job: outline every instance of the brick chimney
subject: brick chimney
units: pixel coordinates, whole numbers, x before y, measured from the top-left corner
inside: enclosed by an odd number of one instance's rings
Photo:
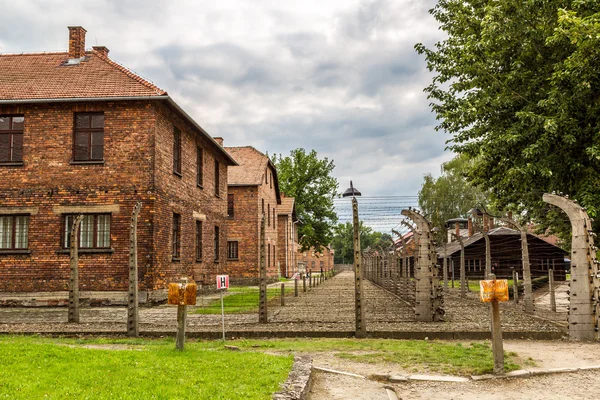
[[[222,137],[213,137],[214,140],[221,146],[223,146],[224,141]]]
[[[79,26],[68,26],[69,32],[69,59],[79,59],[85,56],[85,37],[86,31],[83,27]]]
[[[474,233],[474,231],[473,222],[471,217],[468,217],[468,237],[472,237]]]
[[[108,57],[109,50],[107,47],[103,46],[92,46],[93,50],[94,50],[102,55],[102,56],[107,57]]]

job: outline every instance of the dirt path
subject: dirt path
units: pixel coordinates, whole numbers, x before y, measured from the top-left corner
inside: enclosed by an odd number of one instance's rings
[[[536,377],[508,379],[462,383],[412,382],[391,385],[401,399],[462,399],[466,400],[485,399],[597,399],[600,386],[600,374],[597,370],[573,373],[540,376]],[[559,341],[550,342],[534,341],[505,341],[505,351],[516,351],[521,359],[532,358],[536,364],[534,368],[528,365],[527,369],[538,369],[600,365],[600,343],[575,343]],[[314,376],[314,381],[309,400],[356,399],[388,399],[382,383],[345,376],[317,372]],[[314,365],[341,370],[366,376],[376,373],[405,375],[412,373],[392,364],[364,364],[346,361],[335,357],[331,354],[315,354]]]

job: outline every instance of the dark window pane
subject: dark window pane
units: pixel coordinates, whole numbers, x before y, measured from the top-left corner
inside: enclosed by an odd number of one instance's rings
[[[90,115],[88,114],[76,114],[76,128],[89,128],[90,126]]]
[[[91,142],[92,146],[91,159],[96,160],[102,160],[103,158],[103,132],[92,132],[91,135]]]
[[[104,128],[104,114],[92,114],[91,117],[91,127],[94,128]]]
[[[23,134],[13,134],[12,137],[13,137],[12,150],[12,162],[21,162],[22,160],[23,148]]]
[[[13,117],[12,125],[12,129],[15,130],[23,130],[24,121],[24,117],[23,116],[19,116],[17,117]]]
[[[10,117],[0,117],[0,130],[9,130],[10,128]]]
[[[89,142],[88,144],[89,137],[88,133],[84,133],[78,132],[75,136],[75,154],[74,156],[75,160],[85,160],[89,159]]]
[[[10,160],[10,145],[11,135],[7,134],[0,134],[0,162],[9,162]]]

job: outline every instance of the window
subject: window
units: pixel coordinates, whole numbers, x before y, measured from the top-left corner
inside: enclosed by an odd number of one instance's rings
[[[104,113],[75,113],[74,148],[73,161],[103,161],[104,157]]]
[[[227,211],[227,216],[233,218],[234,216],[234,194],[228,194],[227,197],[228,204]]]
[[[174,127],[173,144],[173,172],[176,174],[181,176],[181,164],[182,148],[182,144],[181,131],[176,127]]]
[[[202,221],[196,221],[196,261],[198,262],[202,261],[202,246],[203,242],[202,237]]]
[[[267,244],[267,248],[268,252],[267,257],[267,267],[270,267],[271,265],[271,245],[269,244]]]
[[[78,245],[80,249],[105,249],[110,248],[110,214],[85,214],[81,222],[79,229],[79,241]],[[65,219],[63,235],[63,248],[70,248],[71,242],[71,231],[76,215],[65,215]]]
[[[23,136],[24,116],[0,116],[0,163],[22,163],[23,143]]]
[[[276,216],[276,210],[274,206],[273,211],[273,225],[275,228]]]
[[[271,220],[270,215],[271,217],[270,208],[270,204],[268,204],[267,207],[267,225],[270,226],[271,222]]]
[[[203,150],[201,147],[197,147],[197,186],[199,187],[203,187],[203,171],[204,159]]]
[[[266,170],[265,173],[265,182],[267,185],[268,181],[268,170]]]
[[[29,215],[4,215],[0,217],[0,250],[7,250],[28,249],[28,237]]]
[[[218,161],[216,159],[215,161],[215,180],[214,178],[215,184],[215,196],[219,197],[220,191],[220,165]]]
[[[236,241],[228,241],[227,254],[228,259],[238,259],[238,242]]]
[[[262,207],[262,213],[264,216],[265,212],[265,203],[264,199],[261,199]]]
[[[217,262],[219,261],[219,227],[217,226],[215,226],[214,231],[214,261]]]
[[[270,177],[270,188],[273,188],[273,176],[271,172]]]
[[[177,261],[180,257],[181,229],[181,218],[180,214],[173,213],[172,234],[172,259]]]

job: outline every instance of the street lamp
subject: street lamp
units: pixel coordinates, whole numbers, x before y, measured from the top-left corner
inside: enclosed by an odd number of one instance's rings
[[[352,181],[350,181],[350,187],[343,193],[342,197],[352,197],[353,219],[353,236],[354,256],[355,288],[355,336],[358,338],[362,338],[366,336],[366,330],[364,316],[364,308],[362,302],[362,268],[361,270],[362,257],[360,243],[358,207],[356,196],[361,196],[361,193],[353,187]]]

